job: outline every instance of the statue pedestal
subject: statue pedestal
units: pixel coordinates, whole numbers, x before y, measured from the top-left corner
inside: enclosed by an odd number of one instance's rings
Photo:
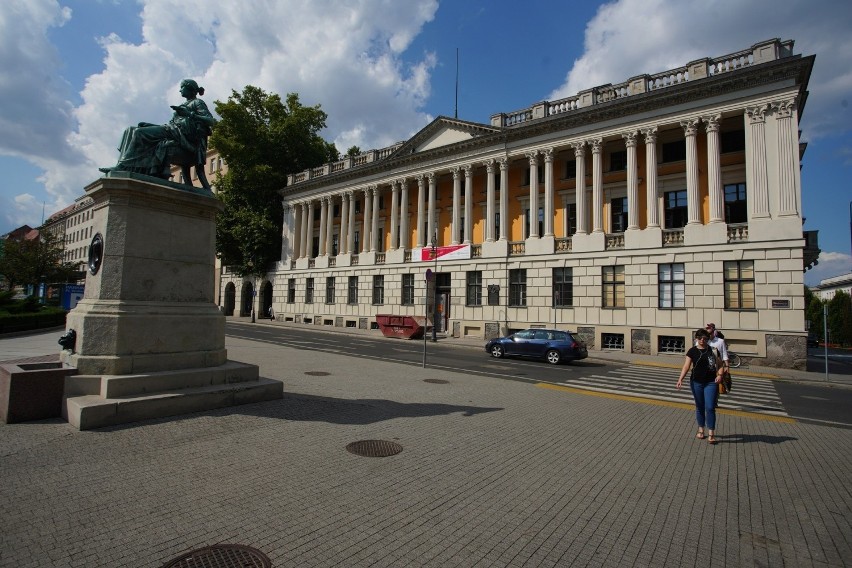
[[[225,319],[214,300],[215,216],[223,205],[210,194],[167,182],[153,183],[147,177],[113,172],[86,187],[87,194],[94,199],[94,232],[103,238],[101,262],[95,274],[87,274],[84,297],[68,315],[66,327],[77,332],[76,351],[62,351],[61,360],[67,366],[76,368],[78,374],[66,381],[66,396],[63,414],[73,426],[84,429],[225,406],[282,398],[282,383],[259,378],[257,366],[227,361],[224,332]]]

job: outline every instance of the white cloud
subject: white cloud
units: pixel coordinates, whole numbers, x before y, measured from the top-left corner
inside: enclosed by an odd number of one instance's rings
[[[430,92],[431,71],[436,64],[434,55],[402,56],[425,24],[433,19],[437,8],[437,0],[401,2],[394,0],[245,0],[238,5],[197,0],[142,0],[142,42],[133,45],[114,35],[100,39],[104,52],[103,71],[87,78],[79,107],[73,108],[68,85],[57,81],[63,63],[48,38],[49,28],[65,24],[74,15],[53,0],[8,0],[0,4],[0,126],[0,153],[26,159],[45,171],[41,178],[57,210],[71,202],[97,174],[97,167],[115,164],[122,128],[140,121],[160,123],[170,119],[169,105],[180,103],[179,80],[192,76],[206,89],[205,99],[212,110],[216,99],[225,101],[233,90],[240,91],[250,84],[281,95],[297,91],[304,105],[320,104],[329,116],[325,137],[336,142],[341,152],[353,144],[366,148],[381,147],[409,137],[432,119],[421,111]]]
[[[852,87],[852,3],[835,1],[829,6],[810,0],[753,0],[747,3],[736,0],[620,0],[602,6],[586,28],[584,54],[577,60],[561,86],[553,91],[548,98],[552,100],[574,95],[581,90],[609,83],[619,83],[639,73],[651,74],[682,66],[698,58],[722,56],[744,49],[759,41],[775,38],[795,40],[794,53],[817,56],[809,87],[811,92],[803,118],[804,138],[813,139],[826,134],[852,130],[852,115],[849,110]]]

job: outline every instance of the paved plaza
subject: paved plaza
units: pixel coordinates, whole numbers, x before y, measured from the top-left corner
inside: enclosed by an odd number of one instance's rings
[[[693,412],[686,405],[645,403],[526,383],[367,360],[228,338],[229,359],[260,365],[261,376],[283,381],[284,399],[79,433],[60,419],[0,426],[0,567],[158,567],[188,551],[219,543],[250,545],[270,558],[274,567],[525,566],[852,566],[852,494],[852,430],[751,415],[720,415],[718,446],[695,439]],[[401,453],[383,458],[361,457],[345,450],[349,443],[362,440],[384,440],[402,445]],[[0,353],[34,358],[46,352],[36,340],[0,339]]]

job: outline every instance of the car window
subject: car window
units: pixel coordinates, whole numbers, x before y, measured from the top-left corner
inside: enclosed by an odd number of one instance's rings
[[[536,330],[535,333],[535,339],[540,340],[547,340],[552,339],[552,333],[542,330]]]
[[[513,336],[516,339],[531,339],[533,336],[533,330],[526,330],[515,333]]]
[[[567,333],[563,332],[555,332],[554,335],[554,339],[560,341],[568,341],[569,337]]]

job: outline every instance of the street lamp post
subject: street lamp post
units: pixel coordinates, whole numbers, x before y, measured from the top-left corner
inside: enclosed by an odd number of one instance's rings
[[[432,256],[435,262],[435,268],[433,274],[434,283],[433,288],[433,317],[432,340],[433,342],[437,342],[437,332],[436,328],[438,320],[438,306],[437,283],[437,268],[438,264],[437,245],[437,230],[435,230],[431,243],[431,250]]]

